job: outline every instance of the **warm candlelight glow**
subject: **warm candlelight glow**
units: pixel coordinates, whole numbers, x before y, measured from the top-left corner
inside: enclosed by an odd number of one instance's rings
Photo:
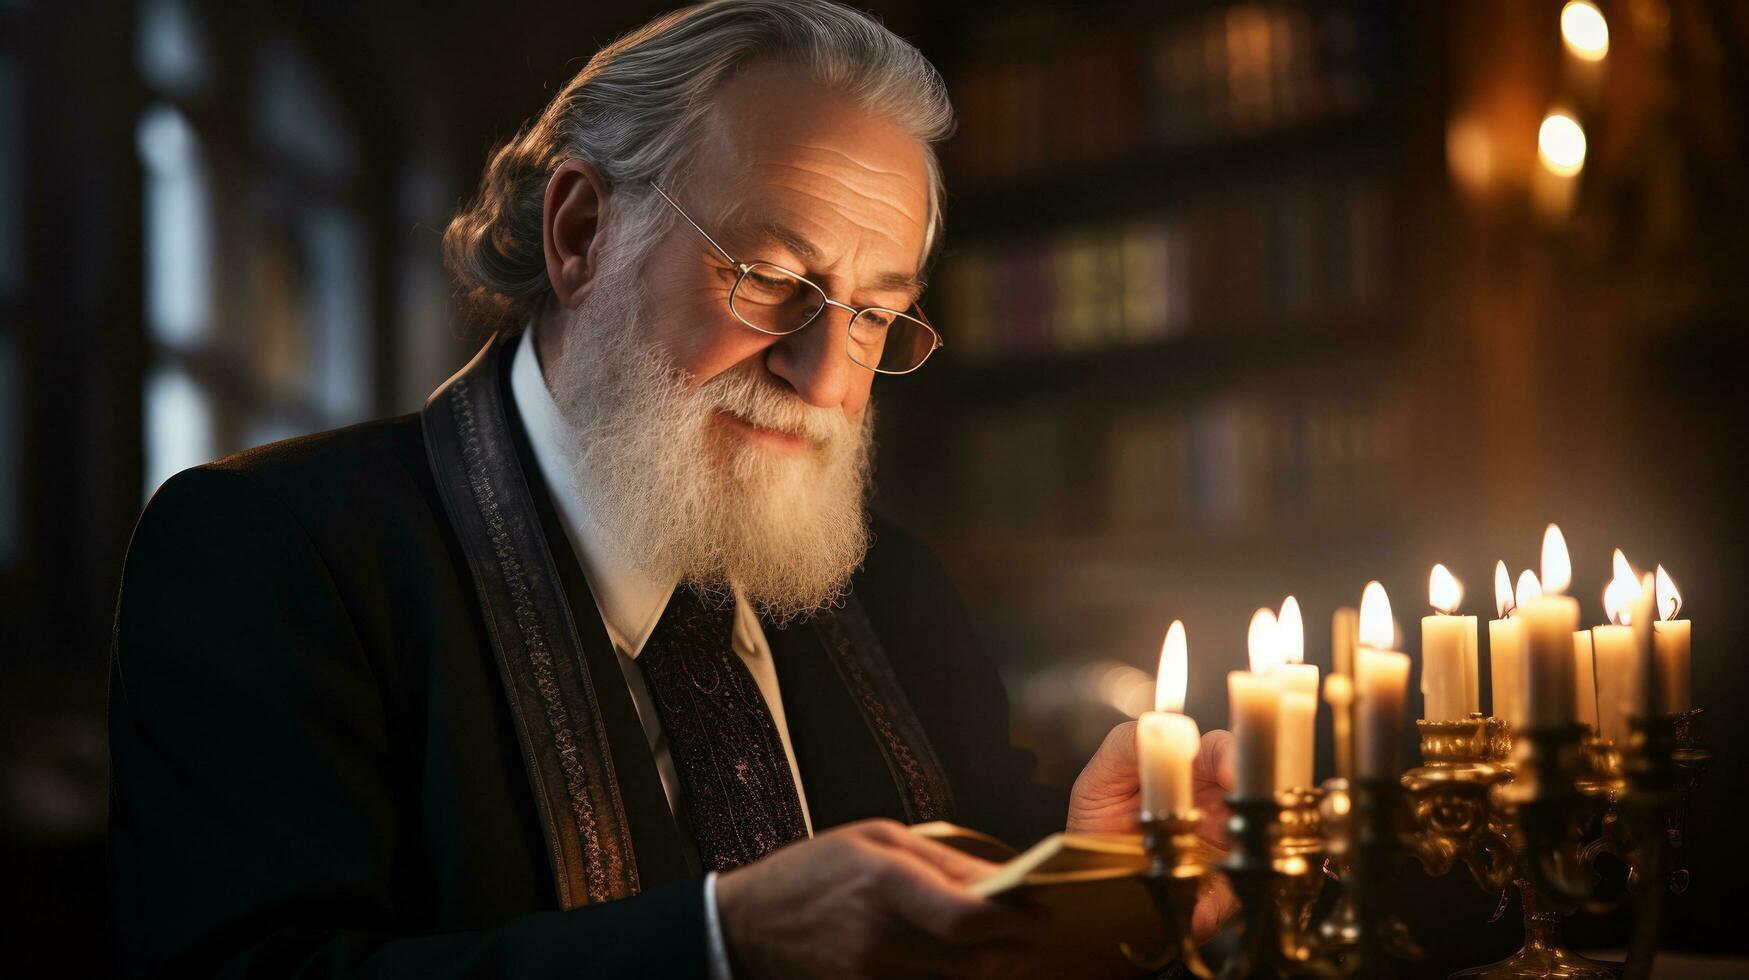
[[[1277,618],[1275,629],[1277,657],[1280,662],[1295,664],[1304,663],[1304,631],[1301,611],[1296,598],[1290,595],[1284,600]]]
[[[1640,598],[1641,590],[1638,577],[1620,549],[1615,549],[1613,563],[1613,577],[1604,590],[1603,603],[1606,615],[1613,625],[1632,625],[1632,606]]]
[[[1381,583],[1371,580],[1364,588],[1359,615],[1359,644],[1363,647],[1379,650],[1390,650],[1394,641],[1395,629],[1387,594]]]
[[[1637,580],[1637,576],[1621,548],[1613,550],[1612,561],[1612,578],[1632,581]]]
[[[1455,613],[1460,606],[1463,594],[1463,586],[1443,564],[1436,564],[1431,571],[1429,583],[1429,602],[1432,607],[1442,614],[1450,615]]]
[[[1660,620],[1673,620],[1680,611],[1682,604],[1681,596],[1674,583],[1662,565],[1658,565],[1655,574],[1657,607]]]
[[[1541,560],[1541,589],[1544,594],[1559,594],[1565,592],[1571,581],[1571,566],[1568,549],[1562,533],[1557,525],[1551,523],[1546,529],[1543,541]]]
[[[1497,613],[1498,618],[1505,619],[1515,604],[1511,578],[1504,561],[1498,561],[1496,567],[1494,575],[1494,585]]]
[[[1587,141],[1582,127],[1572,116],[1556,110],[1547,115],[1541,124],[1538,137],[1539,160],[1547,171],[1559,177],[1574,177],[1583,169],[1587,149]]]
[[[1533,571],[1525,570],[1520,576],[1517,582],[1514,602],[1516,607],[1523,607],[1529,600],[1539,597],[1543,594],[1541,585]]]
[[[1561,33],[1566,46],[1575,56],[1587,61],[1600,61],[1607,55],[1609,47],[1609,33],[1607,23],[1601,11],[1589,0],[1571,0],[1563,8],[1560,20]]]
[[[1276,617],[1273,611],[1262,607],[1253,614],[1248,631],[1248,653],[1251,672],[1261,675],[1271,673],[1280,662],[1275,634],[1276,628]]]
[[[1163,643],[1156,686],[1155,710],[1162,712],[1182,712],[1187,688],[1187,645],[1185,629],[1181,621],[1173,620]]]

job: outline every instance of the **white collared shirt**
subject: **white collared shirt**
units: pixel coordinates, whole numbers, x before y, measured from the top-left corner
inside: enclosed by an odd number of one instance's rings
[[[592,520],[585,500],[575,487],[565,449],[563,419],[540,368],[531,325],[519,340],[511,369],[511,389],[540,472],[595,599],[650,746],[670,807],[678,814],[684,790],[676,772],[655,704],[635,663],[679,582],[679,575],[657,576],[632,564],[616,560],[607,544],[609,531]],[[755,611],[737,594],[732,647],[746,665],[765,700],[785,752],[808,834],[812,835],[811,816],[787,728],[775,664]]]

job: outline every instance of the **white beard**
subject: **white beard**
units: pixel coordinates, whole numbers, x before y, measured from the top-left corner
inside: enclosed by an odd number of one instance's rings
[[[566,423],[573,480],[615,558],[664,577],[678,574],[709,599],[726,600],[736,590],[762,615],[780,625],[831,604],[841,596],[871,542],[865,507],[872,467],[873,407],[856,426],[837,408],[814,408],[764,374],[760,364],[749,362],[695,385],[665,354],[643,343],[641,288],[633,268],[608,269],[572,318],[560,354],[550,366],[551,387]],[[752,443],[725,428],[720,411],[762,427],[805,437],[811,445],[797,452],[777,452]]]

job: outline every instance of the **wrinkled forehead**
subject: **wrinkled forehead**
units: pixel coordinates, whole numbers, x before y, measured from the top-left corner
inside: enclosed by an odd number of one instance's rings
[[[749,68],[725,85],[710,118],[694,171],[694,184],[727,232],[773,224],[794,228],[837,258],[853,254],[864,259],[914,268],[921,256],[929,214],[929,175],[923,146],[890,121],[861,109],[792,69],[772,65]]]

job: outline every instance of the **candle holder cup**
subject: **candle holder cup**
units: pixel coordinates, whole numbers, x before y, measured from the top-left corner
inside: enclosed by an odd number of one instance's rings
[[[1312,915],[1326,878],[1325,857],[1326,849],[1321,812],[1324,791],[1320,788],[1293,788],[1279,792],[1276,799],[1280,805],[1279,829],[1273,850],[1275,868],[1281,880],[1280,914],[1283,942],[1292,959],[1303,961],[1310,960],[1317,950],[1312,925]]]
[[[1498,893],[1511,881],[1514,860],[1509,829],[1490,800],[1495,788],[1512,777],[1506,762],[1511,740],[1502,723],[1478,713],[1456,721],[1418,721],[1423,763],[1401,777],[1410,805],[1409,846],[1429,876],[1442,876],[1461,860],[1483,892]]]

